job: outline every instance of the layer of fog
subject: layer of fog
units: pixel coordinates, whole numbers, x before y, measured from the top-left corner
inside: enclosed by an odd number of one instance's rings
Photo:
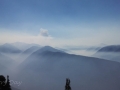
[[[118,52],[97,52],[91,56],[95,57],[105,59],[112,61],[115,61],[120,62],[120,53]]]
[[[6,56],[10,59],[11,59],[16,62],[10,64],[9,68],[7,62],[6,65],[0,63],[0,73],[6,76],[9,75],[13,87],[23,90],[33,90],[37,89],[46,90],[63,90],[65,85],[65,80],[66,78],[70,78],[71,80],[71,85],[72,89],[76,90],[80,89],[85,90],[110,90],[119,90],[120,86],[119,87],[120,80],[119,82],[120,76],[120,64],[116,62],[109,62],[109,60],[97,59],[99,58],[83,57],[89,55],[89,56],[93,55],[96,51],[88,50],[77,50],[67,51],[65,52],[74,53],[78,53],[83,55],[85,56],[79,56],[67,54],[59,53],[47,52],[42,54],[38,54],[37,56],[37,52],[34,57],[30,55],[35,52],[37,51],[36,50],[33,52],[21,54],[25,51],[19,54],[3,54]],[[5,60],[1,58],[0,60]],[[13,81],[15,82],[17,83],[13,83]]]

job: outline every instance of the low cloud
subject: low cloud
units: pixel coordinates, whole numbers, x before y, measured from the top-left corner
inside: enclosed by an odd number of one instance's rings
[[[99,44],[104,43],[108,45],[115,44],[120,44],[118,36],[119,38],[120,34],[119,31],[114,32],[114,31],[109,32],[105,31],[100,33],[95,34],[91,36],[87,35],[89,36],[81,37],[82,36],[78,37],[65,38],[61,37],[60,38],[56,37],[52,37],[49,33],[48,30],[42,28],[41,28],[39,33],[38,31],[38,35],[31,35],[24,33],[11,33],[3,32],[5,33],[0,33],[0,44],[5,43],[23,42],[26,43],[33,43],[43,45],[49,45],[55,47],[73,46],[98,46]],[[73,48],[74,50],[78,50],[78,48]],[[81,49],[80,47],[79,51]],[[82,47],[84,48],[86,47]]]
[[[0,44],[7,43],[21,42],[28,43],[33,43],[43,45],[50,45],[53,38],[54,37],[52,37],[49,35],[48,30],[41,28],[39,33],[37,34],[39,35],[32,35],[21,33],[22,34],[14,33],[4,33],[0,34]]]
[[[40,35],[46,37],[50,36],[49,35],[48,30],[41,28],[40,31]]]

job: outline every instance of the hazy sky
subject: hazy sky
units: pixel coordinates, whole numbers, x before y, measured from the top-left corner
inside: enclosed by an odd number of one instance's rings
[[[98,45],[102,43],[107,44],[120,44],[120,0],[0,0],[0,43],[13,42],[17,42],[36,43],[45,45],[62,46],[69,45],[73,46],[86,45]]]

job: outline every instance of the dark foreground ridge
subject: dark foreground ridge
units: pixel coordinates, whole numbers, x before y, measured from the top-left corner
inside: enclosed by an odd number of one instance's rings
[[[12,90],[10,85],[9,76],[7,76],[7,82],[6,79],[3,75],[0,75],[0,90]]]
[[[6,78],[2,75],[0,75],[0,90],[12,90],[10,85],[9,76],[7,76],[7,81]],[[71,90],[70,81],[70,79],[68,78],[66,78],[65,90]]]

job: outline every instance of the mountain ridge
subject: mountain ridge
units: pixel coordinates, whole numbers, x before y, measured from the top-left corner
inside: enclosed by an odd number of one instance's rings
[[[14,46],[13,46],[10,44],[7,43],[0,46],[0,52],[3,53],[21,53],[21,50],[20,50]]]
[[[36,77],[38,79],[32,79],[35,83],[36,81],[36,85],[33,85],[33,87],[40,88],[42,87],[46,90],[52,89],[52,87],[57,88],[59,90],[63,89],[59,85],[63,82],[60,80],[64,80],[67,76],[68,77],[72,79],[72,84],[74,89],[77,90],[78,88],[85,87],[81,89],[84,90],[99,90],[100,87],[100,90],[119,90],[119,85],[113,83],[119,83],[120,81],[118,80],[120,75],[120,70],[119,72],[120,67],[120,63],[113,61],[106,60],[97,58],[81,56],[79,55],[70,54],[59,52],[43,51],[45,52],[40,53],[37,55],[30,56],[22,63],[20,67],[21,67],[19,75],[22,76],[28,75],[26,76],[28,79],[32,77]],[[41,83],[41,86],[39,87],[39,83]],[[52,83],[51,82],[51,81],[55,83],[55,85]],[[89,83],[93,82],[92,83],[92,84]],[[75,83],[78,82],[80,83]],[[31,87],[32,89],[32,84]],[[29,83],[28,81],[27,83]],[[49,85],[48,83],[49,81]],[[33,57],[34,56],[36,57]],[[25,77],[24,78],[25,80]]]
[[[108,45],[110,46],[106,46],[102,48],[99,50],[97,51],[100,52],[120,52],[120,45]]]

